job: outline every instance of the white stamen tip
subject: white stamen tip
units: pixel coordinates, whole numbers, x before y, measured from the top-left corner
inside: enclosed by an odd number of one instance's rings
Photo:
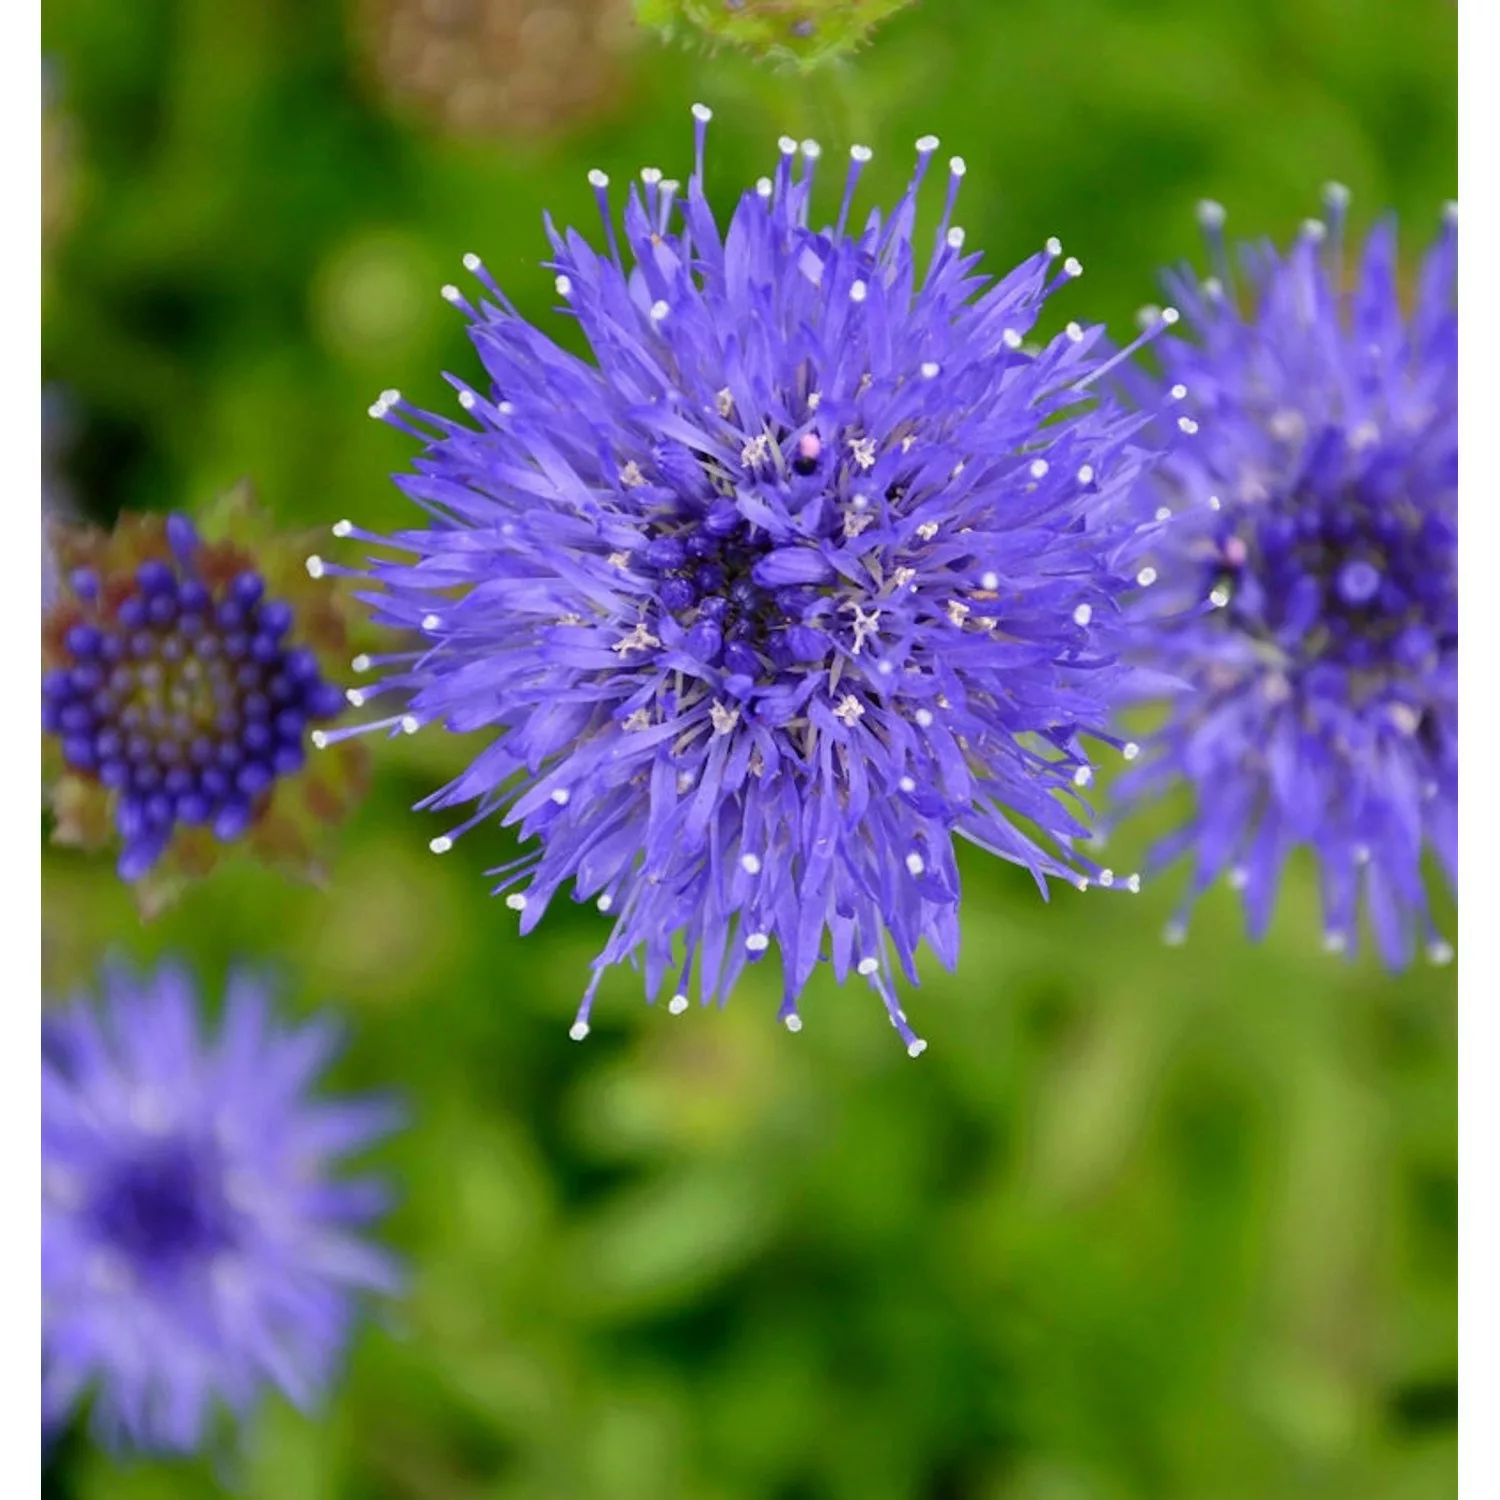
[[[351,669],[357,673],[363,673],[369,671],[373,665],[372,658],[366,654],[361,654],[354,657],[351,661]]]
[[[868,146],[860,144],[855,144],[850,147],[850,156],[853,161],[863,164],[869,162],[873,156],[873,150]]]
[[[1343,953],[1347,947],[1347,935],[1341,931],[1334,930],[1324,933],[1323,944],[1324,951],[1333,954]]]
[[[401,717],[400,727],[406,735],[415,735],[421,727],[420,719],[409,714]]]
[[[793,137],[782,135],[778,141],[778,147],[782,154],[789,157],[796,154],[798,147],[797,141]]]
[[[668,304],[664,301],[658,300],[651,305],[650,316],[653,322],[659,322],[666,318],[670,310]]]
[[[920,876],[925,870],[925,861],[920,853],[914,851],[907,854],[904,861],[910,874],[914,876]]]
[[[464,254],[462,258],[462,263],[466,269],[472,273],[480,269],[482,263],[480,257],[476,254],[470,252]]]
[[[660,168],[654,167],[643,167],[640,172],[642,182],[650,186],[657,186],[662,180],[663,174]]]
[[[695,102],[691,107],[691,113],[696,120],[706,123],[712,120],[713,112],[710,107],[700,102]]]
[[[1166,945],[1174,947],[1183,945],[1186,940],[1187,932],[1185,924],[1175,920],[1168,923],[1163,930],[1162,939]]]
[[[572,289],[572,283],[570,278],[560,273],[555,279],[555,288],[558,294],[565,297],[569,295]]]
[[[1088,766],[1079,766],[1075,771],[1072,779],[1074,785],[1081,788],[1090,785],[1093,779],[1093,770]]]
[[[327,733],[322,730],[314,730],[310,736],[313,746],[317,749],[324,749],[329,742]]]
[[[560,787],[550,792],[550,800],[555,804],[559,806],[566,806],[570,799],[570,792],[568,788]]]
[[[1044,478],[1049,471],[1049,465],[1047,461],[1042,459],[1036,459],[1030,466],[1030,473],[1033,478],[1038,479]]]
[[[613,903],[613,897],[607,893],[599,895],[595,903],[596,909],[602,913],[607,913],[612,909]]]
[[[949,165],[951,173],[955,176],[961,177],[965,175],[967,170],[965,160],[960,156],[955,156],[950,159]]]
[[[1127,761],[1133,761],[1139,756],[1141,748],[1139,744],[1135,742],[1127,742],[1122,748],[1122,752],[1123,758]]]
[[[438,615],[429,613],[422,618],[421,625],[421,629],[428,631],[432,631],[438,629],[441,624],[441,620]]]
[[[456,303],[460,301],[462,295],[457,287],[452,284],[444,284],[440,289],[442,297],[451,303]]]
[[[1173,306],[1168,306],[1163,308],[1160,315],[1162,323],[1168,326],[1175,325],[1180,319],[1180,314],[1178,309]]]
[[[918,139],[916,143],[916,150],[924,156],[933,152],[940,146],[940,139],[935,135],[928,134]]]
[[[1223,205],[1214,200],[1204,199],[1197,204],[1196,212],[1199,223],[1205,228],[1214,229],[1222,226],[1226,220],[1227,214]]]
[[[1180,383],[1173,386],[1170,392],[1171,398],[1175,401],[1179,401],[1185,399],[1188,393],[1186,386]]]
[[[821,146],[815,139],[806,139],[801,144],[801,152],[805,159],[816,160],[821,156]]]
[[[1315,243],[1320,243],[1327,237],[1327,227],[1322,221],[1310,218],[1303,221],[1303,232],[1307,239]]]
[[[784,1025],[788,1031],[795,1034],[802,1030],[803,1024],[801,1017],[795,1013],[790,1013],[784,1019]]]
[[[318,579],[324,576],[325,570],[324,562],[317,554],[308,557],[306,561],[306,569],[311,578]]]
[[[577,1021],[569,1028],[569,1038],[575,1041],[582,1041],[590,1034],[590,1027],[588,1023],[583,1021]]]
[[[962,249],[966,236],[965,230],[961,227],[955,226],[948,230],[946,240],[947,245],[954,250]]]
[[[855,280],[851,285],[849,291],[850,299],[856,303],[861,303],[866,300],[868,289],[867,283],[862,280]]]
[[[756,191],[758,196],[764,199],[768,199],[772,196],[774,189],[771,179],[767,177],[760,177],[756,183]]]
[[[940,366],[938,363],[929,361],[923,363],[920,367],[920,372],[924,379],[932,380],[940,373]]]
[[[1435,939],[1427,945],[1426,953],[1429,961],[1435,965],[1444,966],[1452,962],[1456,952],[1450,943],[1442,939]]]
[[[745,940],[745,947],[752,952],[763,952],[769,947],[770,939],[768,934],[759,932],[748,935]]]
[[[1456,225],[1458,220],[1458,211],[1459,207],[1457,201],[1450,200],[1443,205],[1442,216],[1449,225]]]
[[[1334,181],[1324,184],[1323,193],[1324,200],[1333,208],[1346,208],[1352,196],[1349,188],[1344,184]]]
[[[1157,509],[1155,513],[1155,519],[1159,522],[1164,522],[1170,519],[1173,513],[1170,508],[1166,506],[1162,506]]]
[[[753,876],[759,874],[762,867],[760,858],[754,852],[746,852],[740,856],[740,863],[745,872]]]
[[[429,841],[429,848],[432,853],[441,855],[452,849],[454,842],[452,838],[446,835],[439,835]]]
[[[898,788],[903,792],[908,794],[916,790],[916,782],[912,777],[904,775],[898,779]]]
[[[1062,245],[1060,239],[1054,236],[1048,238],[1045,244],[1045,249],[1048,256],[1052,258],[1058,257],[1062,252]]]
[[[1222,503],[1220,497],[1216,495],[1209,495],[1207,502],[1209,508],[1214,511],[1220,511]]]
[[[365,702],[365,695],[363,691],[357,688],[348,688],[345,694],[347,700],[353,707],[362,707]]]
[[[997,589],[1000,581],[998,574],[992,571],[987,571],[981,577],[980,582],[983,588],[988,591],[992,591]]]
[[[689,998],[684,994],[679,993],[673,995],[668,1004],[668,1011],[674,1015],[680,1014],[687,1010],[689,1005]]]
[[[1184,416],[1177,419],[1177,425],[1182,432],[1187,435],[1192,435],[1197,433],[1198,429],[1198,424],[1194,419]]]
[[[1249,870],[1242,866],[1234,866],[1229,870],[1226,878],[1229,889],[1237,891],[1244,890],[1249,884]]]
[[[1107,868],[1100,871],[1098,878],[1100,886],[1105,888],[1109,888],[1113,887],[1115,879],[1114,871]]]
[[[1095,477],[1095,472],[1092,466],[1085,464],[1078,469],[1076,477],[1079,483],[1086,485],[1092,483]]]
[[[1073,613],[1073,621],[1082,628],[1090,623],[1092,616],[1092,609],[1089,604],[1084,603],[1077,606]]]
[[[1209,594],[1209,602],[1215,608],[1223,608],[1229,603],[1229,592],[1222,588],[1216,588]]]
[[[868,976],[877,972],[880,966],[878,958],[871,956],[867,956],[859,960],[856,971],[863,976]]]
[[[607,174],[602,170],[595,168],[588,171],[587,178],[590,184],[596,188],[604,188],[608,186],[610,180]]]
[[[916,723],[921,727],[926,728],[931,726],[934,721],[934,717],[931,711],[925,708],[918,708],[914,713],[913,717]]]
[[[352,534],[354,525],[348,519],[343,519],[333,524],[331,528],[332,533],[335,537],[344,538]]]
[[[1081,262],[1075,257],[1069,257],[1064,263],[1063,269],[1066,275],[1073,278],[1081,277],[1083,270]]]
[[[506,896],[505,901],[508,908],[518,912],[524,910],[527,904],[527,897],[522,893],[511,893]]]
[[[472,410],[477,405],[477,399],[474,393],[468,390],[460,390],[457,397],[459,405],[466,411]]]
[[[1139,893],[1141,888],[1141,878],[1139,873],[1133,873],[1127,878],[1126,885],[1128,890],[1132,893]]]
[[[1023,341],[1020,333],[1010,327],[1002,331],[1001,339],[1003,344],[1008,348],[1013,350],[1021,347]]]
[[[1069,340],[1076,343],[1081,342],[1084,336],[1084,332],[1081,325],[1075,321],[1069,321],[1065,328],[1065,333]]]
[[[915,1058],[921,1055],[927,1049],[927,1042],[919,1037],[908,1043],[907,1050],[908,1057]]]

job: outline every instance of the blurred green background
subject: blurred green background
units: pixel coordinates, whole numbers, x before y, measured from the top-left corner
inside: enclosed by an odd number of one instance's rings
[[[84,1500],[181,1500],[232,1485],[252,1500],[1424,1500],[1455,1493],[1456,1057],[1452,970],[1395,977],[1322,955],[1311,871],[1295,867],[1268,942],[1247,947],[1227,891],[1205,901],[1185,949],[1159,942],[1179,886],[1168,876],[1139,896],[1063,891],[1044,907],[1024,874],[967,858],[964,957],[906,1002],[931,1050],[910,1062],[864,989],[814,985],[798,1037],[780,1029],[770,967],[750,973],[724,1013],[648,1011],[630,973],[607,982],[585,1046],[565,1035],[605,919],[560,906],[524,944],[481,873],[507,853],[502,834],[477,833],[441,861],[426,851],[437,823],[406,810],[475,747],[430,734],[379,747],[379,787],[350,828],[325,893],[234,867],[144,928],[106,861],[46,851],[43,958],[54,990],[86,977],[103,951],[188,954],[211,989],[242,955],[280,964],[292,1009],[333,1001],[355,1022],[341,1083],[400,1083],[414,1104],[413,1129],[385,1154],[405,1193],[389,1231],[414,1266],[410,1300],[362,1336],[325,1419],[270,1406],[241,1465],[111,1463],[75,1437],[52,1465],[47,1493]],[[904,182],[915,136],[932,129],[970,162],[959,220],[1000,267],[1057,233],[1087,269],[1057,312],[1128,329],[1161,264],[1194,252],[1194,199],[1222,198],[1237,233],[1289,235],[1331,176],[1352,186],[1358,223],[1394,206],[1417,247],[1456,188],[1456,21],[1450,0],[920,0],[844,67],[805,76],[635,34],[616,0],[46,0],[44,376],[58,411],[52,490],[98,520],[127,507],[196,507],[245,474],[286,524],[405,519],[389,477],[410,448],[364,410],[383,386],[442,403],[442,370],[476,371],[459,319],[437,294],[468,249],[482,252],[522,310],[558,330],[539,214],[594,225],[585,169],[686,168],[692,99],[714,104],[708,189],[723,208],[772,161],[779,132],[876,147],[867,200]],[[1149,830],[1133,830],[1112,860],[1134,869]]]

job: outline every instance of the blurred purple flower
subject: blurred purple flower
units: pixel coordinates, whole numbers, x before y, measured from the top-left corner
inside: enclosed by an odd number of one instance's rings
[[[1451,211],[1418,274],[1410,317],[1398,298],[1395,225],[1387,219],[1372,231],[1348,286],[1344,266],[1346,189],[1329,187],[1327,222],[1309,221],[1285,257],[1267,242],[1244,248],[1245,289],[1236,286],[1224,247],[1220,206],[1201,206],[1215,274],[1200,284],[1189,270],[1168,278],[1197,342],[1168,338],[1157,346],[1168,381],[1202,430],[1163,470],[1164,498],[1181,511],[1163,530],[1144,578],[1159,576],[1160,618],[1152,628],[1151,663],[1187,682],[1141,765],[1120,787],[1128,801],[1152,797],[1184,778],[1196,792],[1197,811],[1157,852],[1164,861],[1191,850],[1195,863],[1188,906],[1222,874],[1243,894],[1253,936],[1267,927],[1288,851],[1310,845],[1322,870],[1325,943],[1332,952],[1355,949],[1361,890],[1380,953],[1391,968],[1409,963],[1417,938],[1440,963],[1453,953],[1433,927],[1421,868],[1426,847],[1456,889],[1457,759],[1457,211]],[[1181,940],[1186,907],[1167,935]]]
[[[82,999],[44,1018],[42,1048],[43,1430],[57,1430],[92,1393],[95,1430],[111,1449],[191,1451],[206,1444],[217,1404],[243,1419],[270,1385],[304,1408],[315,1403],[333,1378],[363,1293],[396,1291],[400,1279],[393,1260],[359,1236],[386,1208],[387,1190],[376,1178],[334,1176],[341,1159],[387,1134],[397,1119],[392,1104],[371,1099],[320,1102],[308,1094],[335,1049],[338,1034],[327,1020],[288,1031],[273,1024],[263,986],[244,974],[230,979],[219,1035],[210,1042],[201,1036],[194,983],[171,966],[138,978],[116,967],[104,972],[102,1008]]]
[[[1116,663],[1123,593],[1133,588],[1146,422],[1094,386],[1124,354],[1104,355],[1098,327],[1028,343],[1046,298],[1083,269],[1054,241],[990,286],[951,218],[965,164],[951,160],[945,205],[925,271],[912,250],[918,192],[939,142],[919,140],[916,173],[892,213],[845,232],[867,148],[853,147],[837,224],[820,232],[807,223],[818,145],[782,140],[779,168],[745,195],[721,232],[702,187],[706,108],[697,105],[697,161],[686,191],[649,168],[625,203],[623,260],[603,173],[592,173],[609,253],[548,224],[558,294],[589,342],[597,363],[577,359],[519,317],[476,256],[465,259],[484,291],[476,304],[450,286],[489,377],[479,388],[454,380],[468,424],[422,412],[390,391],[371,410],[425,444],[414,473],[397,480],[429,521],[386,539],[341,522],[334,533],[388,545],[411,559],[369,561],[366,594],[381,624],[426,637],[420,650],[375,659],[386,674],[362,694],[399,700],[385,727],[504,732],[425,806],[475,808],[431,844],[437,853],[497,810],[540,846],[497,875],[529,932],[565,883],[615,921],[572,1029],[582,1038],[600,975],[643,951],[648,995],[670,981],[671,1011],[726,996],[744,966],[778,945],[785,979],[781,1019],[798,1029],[797,998],[820,960],[868,978],[913,1056],[922,1049],[894,994],[895,965],[913,982],[922,939],[951,967],[959,948],[956,834],[1045,878],[1115,880],[1071,847],[1088,830],[1069,802],[1092,775],[1082,737],[1106,740],[1112,699],[1128,674]]]

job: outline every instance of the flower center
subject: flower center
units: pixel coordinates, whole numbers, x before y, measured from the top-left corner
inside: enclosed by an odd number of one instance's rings
[[[94,1231],[138,1271],[166,1271],[181,1267],[186,1261],[211,1257],[233,1241],[233,1217],[219,1190],[213,1174],[195,1152],[180,1143],[171,1143],[119,1160],[105,1176],[89,1205]]]

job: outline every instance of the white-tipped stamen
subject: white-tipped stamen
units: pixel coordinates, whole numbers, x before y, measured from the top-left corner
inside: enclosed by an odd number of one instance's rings
[[[1187,435],[1191,435],[1196,434],[1199,429],[1198,424],[1195,420],[1186,416],[1177,419],[1177,425],[1182,432]]]
[[[583,1021],[577,1021],[569,1028],[569,1038],[575,1041],[582,1041],[590,1034],[590,1027],[588,1023]]]
[[[1215,608],[1223,608],[1228,604],[1230,596],[1226,589],[1219,587],[1211,591],[1209,597],[1209,603]]]
[[[651,305],[650,316],[653,322],[659,323],[668,316],[670,309],[666,301],[658,300]]]
[[[919,876],[925,871],[925,861],[920,853],[913,851],[906,855],[905,860],[906,867],[912,876]]]
[[[1047,461],[1043,459],[1038,459],[1031,462],[1030,469],[1031,477],[1039,480],[1045,477],[1050,467]]]
[[[803,1027],[803,1023],[801,1017],[795,1013],[790,1013],[784,1019],[785,1028],[790,1032],[795,1034],[801,1031]]]
[[[560,296],[566,297],[571,293],[572,287],[571,279],[566,274],[558,274],[555,279],[555,289]]]
[[[1439,937],[1428,943],[1426,950],[1426,955],[1430,963],[1439,966],[1445,966],[1451,963],[1455,955],[1455,951],[1451,944]]]
[[[440,290],[441,296],[450,303],[456,303],[461,300],[462,295],[458,287],[450,283],[442,286]]]
[[[949,229],[946,236],[946,242],[949,248],[956,251],[962,249],[967,234],[962,227],[955,226]]]
[[[937,150],[940,144],[939,138],[935,135],[928,134],[919,138],[914,147],[920,154],[927,155]]]
[[[797,153],[798,147],[797,141],[789,136],[784,135],[778,138],[778,148],[783,155],[789,157],[793,156]]]
[[[878,957],[873,956],[867,956],[859,960],[856,971],[863,976],[868,976],[877,972],[880,966]]]
[[[1185,943],[1187,934],[1186,926],[1180,921],[1175,920],[1168,923],[1163,930],[1162,939],[1166,945],[1176,947]]]
[[[801,142],[800,150],[804,158],[810,160],[818,160],[821,155],[821,146],[816,140],[808,138]]]
[[[406,735],[414,735],[421,729],[421,722],[415,715],[407,714],[400,719],[400,728]]]
[[[1045,249],[1048,256],[1055,259],[1062,254],[1062,245],[1060,239],[1054,236],[1048,238],[1045,244]]]
[[[560,787],[553,790],[550,794],[550,800],[555,804],[559,806],[565,806],[569,802],[571,793],[569,789],[564,787]]]
[[[696,120],[702,123],[707,123],[713,119],[713,112],[710,107],[700,102],[695,102],[691,107],[691,113]]]
[[[457,398],[459,404],[465,411],[472,411],[477,404],[477,399],[474,393],[468,390],[459,390]]]
[[[1126,880],[1127,889],[1132,893],[1137,894],[1141,891],[1141,877],[1139,873],[1132,873]]]
[[[446,835],[440,835],[430,839],[428,847],[432,853],[440,855],[450,851],[453,847],[454,842],[452,838]]]
[[[898,779],[898,789],[905,793],[910,793],[916,791],[916,783],[914,779],[908,775],[904,775]]]
[[[608,893],[604,893],[599,896],[595,903],[596,909],[602,913],[608,913],[613,907],[613,897]]]
[[[1305,237],[1315,244],[1321,243],[1327,238],[1327,226],[1320,220],[1313,218],[1309,218],[1303,221],[1302,230]]]
[[[753,876],[760,873],[762,866],[760,858],[754,852],[746,852],[740,856],[740,864],[745,872]]]
[[[1095,477],[1095,471],[1091,465],[1085,464],[1078,469],[1076,476],[1078,483],[1086,485],[1092,483]]]
[[[992,571],[988,571],[981,575],[980,581],[982,588],[987,591],[993,591],[998,589],[1000,580],[998,574]]]
[[[940,365],[935,362],[928,361],[923,363],[920,367],[920,372],[923,378],[930,380],[936,378],[940,372]]]
[[[505,902],[507,907],[518,912],[524,910],[527,904],[527,898],[525,894],[517,892],[506,895]]]
[[[768,934],[761,932],[756,932],[748,935],[745,939],[745,948],[752,952],[763,952],[769,947],[770,939]]]
[[[1002,331],[1001,340],[1006,347],[1013,350],[1019,349],[1022,345],[1023,341],[1021,334],[1013,328],[1007,328]]]
[[[1091,767],[1084,765],[1075,769],[1072,779],[1075,786],[1081,788],[1090,785],[1093,780],[1093,771]]]
[[[772,180],[763,176],[757,180],[755,187],[757,195],[763,199],[768,199],[773,196],[774,188]]]
[[[1085,627],[1090,623],[1092,616],[1092,607],[1085,602],[1076,607],[1073,613],[1073,620],[1079,627]]]
[[[857,304],[865,301],[868,293],[868,287],[865,281],[856,279],[851,285],[849,291],[850,299]]]
[[[351,659],[351,671],[361,674],[370,670],[373,664],[372,659],[369,655],[363,653]]]
[[[432,612],[423,617],[421,624],[421,628],[426,631],[433,631],[439,628],[442,622],[440,617]]]
[[[348,688],[345,693],[346,700],[354,707],[362,707],[365,702],[365,695],[363,691],[357,688]]]
[[[1100,871],[1098,878],[1100,886],[1106,888],[1112,888],[1114,884],[1115,878],[1114,872],[1107,868]]]
[[[314,748],[321,750],[325,748],[329,742],[327,733],[320,729],[312,731],[310,738]]]
[[[855,144],[850,147],[849,155],[853,161],[863,164],[868,163],[873,157],[873,150],[867,145]]]
[[[1084,331],[1081,325],[1075,321],[1069,321],[1065,327],[1065,334],[1069,340],[1076,343],[1081,342],[1084,336]]]
[[[1248,885],[1250,876],[1247,868],[1238,865],[1228,869],[1226,881],[1231,890],[1240,891],[1245,889]]]
[[[1063,268],[1065,274],[1071,278],[1079,278],[1083,273],[1082,263],[1075,257],[1070,257],[1065,260]]]
[[[320,556],[315,554],[308,557],[305,564],[308,574],[315,579],[323,578],[325,571],[325,565]]]
[[[1169,326],[1175,325],[1180,320],[1180,314],[1177,308],[1173,306],[1168,306],[1162,309],[1161,316],[1161,322]]]
[[[918,708],[913,715],[914,720],[918,726],[925,728],[930,727],[934,721],[934,717],[930,710],[923,708]]]
[[[462,263],[466,269],[472,273],[480,269],[482,263],[480,257],[472,252],[467,252],[462,257]]]
[[[1197,202],[1196,213],[1200,225],[1207,229],[1216,229],[1222,226],[1228,216],[1223,205],[1212,199],[1204,199]]]
[[[1170,391],[1171,400],[1178,401],[1185,399],[1188,393],[1186,386],[1180,383],[1173,386]]]
[[[587,173],[587,179],[591,186],[600,189],[608,187],[610,180],[608,175],[600,169],[594,168]]]
[[[919,1037],[911,1041],[907,1046],[907,1055],[913,1059],[921,1055],[927,1049],[927,1042]]]
[[[1123,746],[1121,751],[1123,758],[1127,761],[1133,761],[1140,755],[1141,747],[1137,742],[1126,742]]]
[[[1336,930],[1332,930],[1325,933],[1323,939],[1323,950],[1331,954],[1340,954],[1347,950],[1348,938],[1344,932]]]
[[[689,1006],[689,999],[685,994],[677,993],[672,996],[668,1004],[668,1009],[671,1014],[677,1015],[686,1011]]]
[[[346,519],[341,519],[333,524],[331,530],[334,537],[345,538],[353,533],[353,523]]]

